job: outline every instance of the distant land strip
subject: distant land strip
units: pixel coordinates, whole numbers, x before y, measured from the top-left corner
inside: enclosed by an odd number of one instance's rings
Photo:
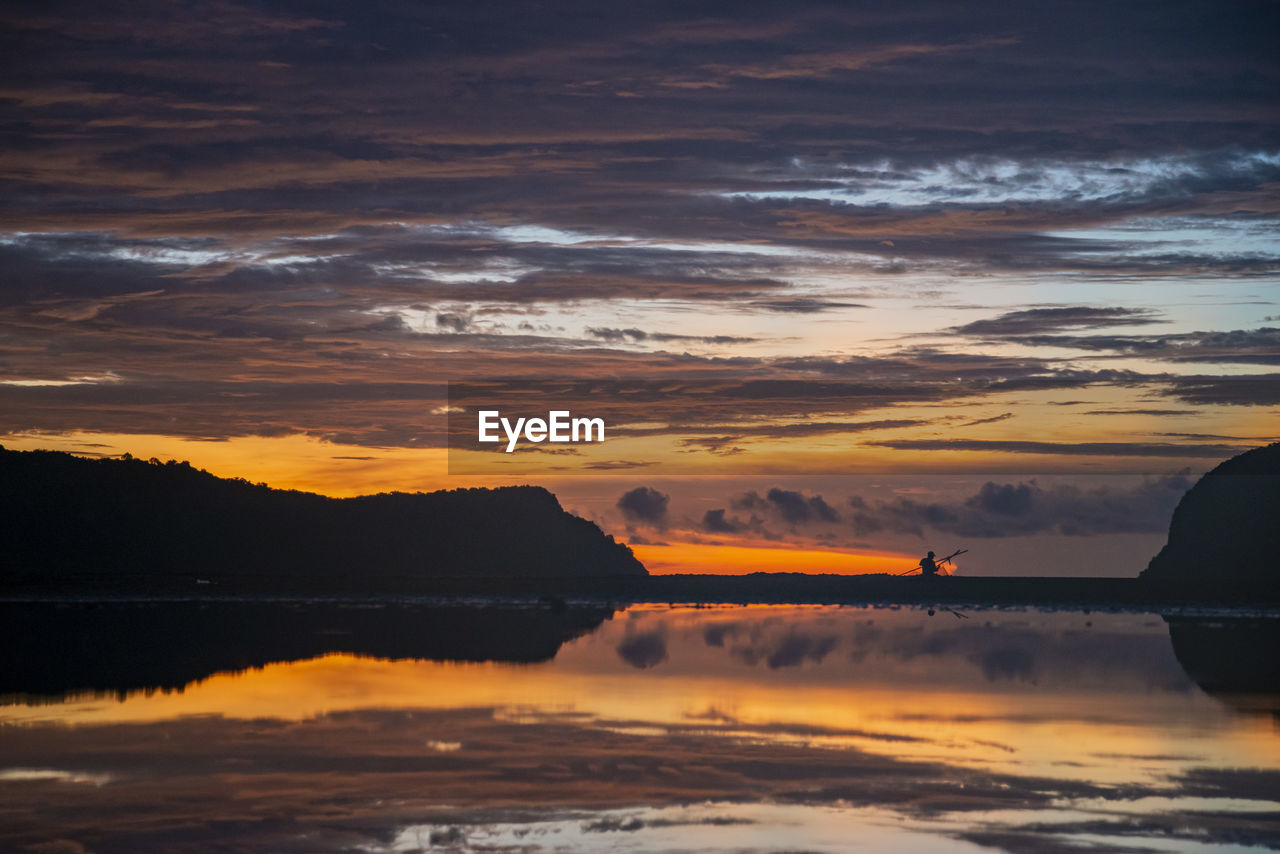
[[[1243,582],[1173,583],[1136,578],[1014,577],[945,577],[930,579],[884,575],[841,575],[794,573],[759,573],[737,576],[699,575],[491,578],[449,578],[381,577],[372,589],[365,578],[342,584],[332,578],[322,591],[300,593],[291,579],[254,576],[225,576],[216,584],[195,584],[189,579],[158,579],[153,576],[113,576],[109,581],[97,576],[62,577],[54,583],[35,574],[11,577],[0,594],[0,600],[112,600],[146,598],[179,601],[198,599],[269,599],[293,601],[357,600],[374,602],[406,599],[510,602],[522,601],[554,608],[569,602],[603,604],[751,604],[999,606],[1067,606],[1087,608],[1238,607],[1280,607],[1280,592],[1273,583]]]

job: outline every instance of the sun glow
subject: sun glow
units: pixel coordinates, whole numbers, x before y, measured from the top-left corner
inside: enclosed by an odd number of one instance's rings
[[[728,545],[686,542],[673,542],[653,545],[632,545],[632,549],[653,575],[684,573],[719,575],[743,575],[756,572],[795,572],[821,574],[853,575],[902,571],[911,567],[919,557],[888,551],[825,550],[754,545]]]

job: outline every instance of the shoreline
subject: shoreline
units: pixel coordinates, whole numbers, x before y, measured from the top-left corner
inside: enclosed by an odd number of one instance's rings
[[[32,577],[13,579],[0,590],[0,601],[187,601],[272,598],[286,601],[379,600],[394,597],[540,601],[553,607],[566,601],[625,602],[636,604],[871,605],[884,604],[960,606],[1040,605],[1091,608],[1264,608],[1280,606],[1280,592],[1275,585],[1169,584],[1134,578],[997,577],[945,577],[930,579],[876,575],[812,575],[796,573],[761,573],[737,576],[699,575],[621,576],[586,578],[381,578],[378,583],[335,584],[331,578],[308,589],[289,579],[256,576],[226,577],[205,583],[191,578],[115,577],[108,583],[92,578],[61,579],[56,582]]]

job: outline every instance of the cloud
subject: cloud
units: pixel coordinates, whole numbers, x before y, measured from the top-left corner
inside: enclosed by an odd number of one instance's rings
[[[472,320],[469,316],[458,314],[446,313],[436,314],[435,322],[437,327],[448,329],[460,333],[466,331],[471,324]]]
[[[772,487],[763,495],[754,490],[737,494],[728,501],[729,508],[716,508],[705,511],[697,523],[701,529],[714,534],[741,534],[749,532],[760,539],[769,540],[785,539],[779,527],[804,536],[807,530],[825,531],[830,534],[834,526],[841,521],[841,514],[820,495],[807,495],[802,492]],[[730,508],[747,515],[730,515]]]
[[[735,646],[731,651],[734,656],[752,666],[762,660],[770,670],[774,670],[797,667],[807,662],[819,663],[838,646],[838,639],[833,635],[813,636],[797,630],[792,630],[766,647]]]
[[[773,80],[800,78],[824,78],[844,72],[855,72],[912,60],[959,52],[981,50],[1016,43],[1016,39],[981,39],[966,43],[932,44],[913,43],[878,46],[872,49],[798,53],[782,57],[768,63],[741,65],[724,65],[710,64],[705,67],[707,71],[729,77],[740,77]]]
[[[956,426],[963,427],[975,426],[984,424],[995,423],[1009,419],[1014,417],[1014,413],[1010,412],[1006,412],[999,415],[983,418],[961,423]]]
[[[841,308],[868,308],[862,304],[801,297],[794,298],[763,300],[754,300],[747,303],[748,307],[774,312],[807,314],[816,313]]]
[[[823,522],[832,523],[838,521],[839,517],[835,510],[819,495],[806,496],[798,491],[786,490],[775,487],[768,490],[764,497],[753,491],[744,493],[734,498],[731,505],[736,509],[759,511],[771,514],[790,525],[800,525],[812,522]]]
[[[24,850],[37,854],[93,854],[92,850],[76,840],[58,839],[53,839],[47,841],[39,842],[26,846]]]
[[[620,658],[636,669],[650,669],[668,660],[667,644],[665,632],[661,630],[630,632],[619,642],[616,650]]]
[[[960,500],[924,501],[903,497],[887,500],[868,500],[856,495],[849,498],[849,518],[856,536],[886,532],[922,535],[928,530],[975,538],[995,538],[1051,533],[1073,536],[1120,533],[1160,532],[1166,530],[1176,504],[1191,485],[1191,479],[1179,476],[1145,479],[1135,487],[1100,486],[1088,489],[1069,484],[1043,485],[1036,481],[1013,483],[985,482],[975,494]]]
[[[899,440],[865,441],[864,444],[901,450],[982,451],[1017,454],[1082,456],[1193,458],[1215,459],[1233,456],[1246,448],[1239,446],[1216,444],[1192,444],[1125,442],[1083,442],[1077,443],[1009,440],[937,439],[903,439]]]
[[[670,496],[648,487],[640,486],[626,492],[618,500],[616,505],[629,521],[650,525],[661,526],[666,525]]]
[[[1185,409],[1172,409],[1139,408],[1131,409],[1086,410],[1082,414],[1089,415],[1138,415],[1158,417],[1196,414],[1195,410]],[[1173,434],[1161,434],[1165,435],[1175,435]]]
[[[0,388],[0,430],[107,430],[213,437],[302,433],[375,445],[420,446],[441,434],[398,392],[368,403],[367,425],[340,409],[362,383],[386,390],[430,376],[585,375],[588,361],[621,376],[702,371],[744,383],[719,399],[767,422],[791,407],[790,436],[861,413],[910,403],[971,401],[1005,392],[1106,386],[1176,398],[1203,408],[1277,403],[1274,380],[1238,375],[1164,378],[1159,362],[1275,366],[1275,330],[1188,330],[1174,307],[1036,305],[953,327],[949,335],[1084,351],[1086,358],[1026,358],[880,343],[880,320],[948,290],[1016,279],[1035,288],[1083,273],[1099,282],[1268,282],[1280,266],[1272,237],[1280,172],[1273,64],[1248,15],[1184,15],[1152,30],[1143,8],[1110,9],[1105,32],[1063,9],[1012,18],[988,4],[962,14],[941,4],[909,4],[873,15],[806,2],[717,19],[676,6],[577,17],[491,6],[351,7],[304,14],[219,1],[197,20],[180,5],[152,2],[109,12],[66,3],[4,13],[13,69],[0,88],[0,118],[10,130],[0,147],[0,367],[6,380],[60,380],[112,371],[124,379],[110,391],[20,394]],[[716,354],[701,361],[659,362],[652,351],[686,344]],[[329,401],[302,401],[284,389],[320,381],[337,390]],[[1167,320],[1168,336],[1084,333]],[[767,343],[772,358],[737,361],[736,346]],[[697,321],[717,314],[756,324],[744,332]],[[856,324],[837,348],[822,334],[835,322]],[[1124,355],[1127,371],[1098,370],[1096,360]],[[829,407],[822,415],[801,408],[803,393]],[[769,434],[718,430],[719,437]]]
[[[702,526],[708,531],[715,533],[735,533],[744,529],[744,525],[740,521],[726,518],[726,511],[723,507],[706,511],[702,520]]]
[[[687,443],[700,443],[715,447],[747,439],[796,438],[860,433],[908,427],[930,423],[921,419],[890,419],[867,421],[822,421],[767,423],[744,422],[737,420],[705,425],[684,423],[683,420],[663,427],[618,427],[612,433],[617,436],[643,436],[658,435],[703,436],[713,434],[704,438],[687,439]],[[732,387],[723,387],[726,395],[732,392]],[[702,391],[711,391],[715,386],[707,385]],[[696,393],[699,389],[695,386],[691,390]]]
[[[732,436],[711,436],[703,437],[682,438],[678,440],[679,444],[685,448],[687,453],[694,453],[700,451],[717,456],[725,457],[738,455],[746,453],[745,449],[733,443],[738,440]]]
[[[1031,652],[1022,646],[1009,645],[990,648],[973,657],[979,665],[988,682],[1009,681],[1033,682],[1037,671],[1035,659]]]
[[[838,517],[835,511],[818,495],[806,497],[801,492],[771,488],[766,494],[766,500],[776,508],[784,520],[793,523],[800,523],[816,520],[830,522],[837,521]]]
[[[990,337],[1023,336],[1066,329],[1089,328],[1130,325],[1144,325],[1161,322],[1161,317],[1151,310],[1120,307],[1096,307],[1077,306],[1069,307],[1034,308],[1006,313],[993,318],[975,321],[953,328],[956,334]]]
[[[587,334],[611,342],[619,342],[628,341],[637,342],[652,341],[660,343],[677,342],[692,342],[717,345],[749,343],[759,340],[753,337],[724,335],[702,336],[649,332],[634,328],[623,329],[611,328],[587,328]]]
[[[1134,336],[1108,335],[1082,336],[1046,335],[1010,336],[1007,340],[1029,346],[1047,346],[1131,354],[1145,358],[1174,362],[1231,363],[1270,365],[1280,365],[1280,328],[1264,327],[1250,330],[1200,331],[1182,334]]]
[[[1280,406],[1280,373],[1262,375],[1242,376],[1182,376],[1169,379],[1164,393],[1190,404],[1202,405],[1257,406]]]

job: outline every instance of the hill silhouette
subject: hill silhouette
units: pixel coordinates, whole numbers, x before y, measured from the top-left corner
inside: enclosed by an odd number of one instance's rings
[[[564,511],[553,494],[540,487],[524,486],[417,493],[393,493],[341,499],[218,477],[184,463],[117,459],[90,460],[52,451],[15,452],[0,448],[0,579],[52,581],[76,579],[91,584],[108,581],[117,588],[126,577],[149,587],[179,578],[189,585],[197,578],[216,583],[276,579],[295,592],[359,585],[361,589],[393,588],[406,582],[456,578],[641,576],[647,572],[629,550],[591,522]]]
[[[1234,456],[1204,475],[1182,498],[1173,514],[1167,543],[1139,576],[1146,582],[1170,584],[1269,586],[1275,589],[1280,552],[1280,442]]]

